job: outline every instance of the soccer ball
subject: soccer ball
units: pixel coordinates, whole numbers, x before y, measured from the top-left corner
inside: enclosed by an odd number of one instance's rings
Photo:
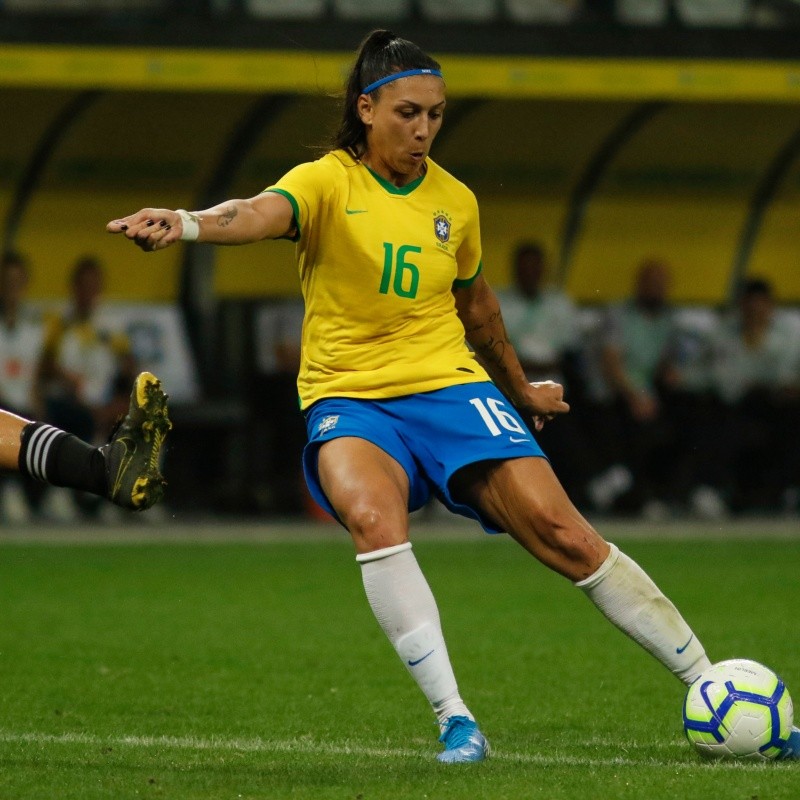
[[[703,672],[689,687],[683,706],[684,733],[700,755],[710,759],[739,758],[766,760],[777,757],[785,745],[793,724],[793,703],[783,681],[770,669],[756,662],[743,659],[732,659],[715,664]]]

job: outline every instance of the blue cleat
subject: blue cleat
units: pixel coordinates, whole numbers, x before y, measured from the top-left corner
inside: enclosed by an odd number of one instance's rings
[[[787,740],[787,743],[778,758],[781,760],[794,759],[800,759],[800,729],[796,727],[793,727]]]
[[[483,760],[490,754],[490,747],[488,742],[477,726],[476,722],[465,716],[454,716],[449,718],[438,740],[445,744],[445,750],[437,756],[437,760],[443,763],[461,763],[478,762]]]

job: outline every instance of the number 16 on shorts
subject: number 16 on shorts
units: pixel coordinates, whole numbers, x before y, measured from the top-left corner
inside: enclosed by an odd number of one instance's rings
[[[525,438],[516,438],[510,437],[512,442],[517,441],[530,441],[530,432],[526,430],[518,418],[507,410],[504,402],[492,397],[484,399],[478,398],[473,398],[468,401],[478,412],[489,431],[494,437],[502,435],[502,429]]]

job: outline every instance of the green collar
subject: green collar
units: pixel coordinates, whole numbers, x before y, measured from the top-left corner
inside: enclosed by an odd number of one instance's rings
[[[427,174],[427,168],[425,173],[418,178],[403,187],[396,186],[379,175],[368,166],[362,162],[363,165],[375,179],[385,190],[391,194],[404,196],[409,194],[419,186]]]

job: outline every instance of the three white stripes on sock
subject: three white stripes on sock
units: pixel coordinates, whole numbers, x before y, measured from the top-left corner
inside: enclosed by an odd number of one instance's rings
[[[42,425],[32,435],[28,443],[25,461],[28,474],[39,481],[48,482],[46,470],[47,459],[52,445],[59,435],[64,435],[64,431],[49,425]]]

